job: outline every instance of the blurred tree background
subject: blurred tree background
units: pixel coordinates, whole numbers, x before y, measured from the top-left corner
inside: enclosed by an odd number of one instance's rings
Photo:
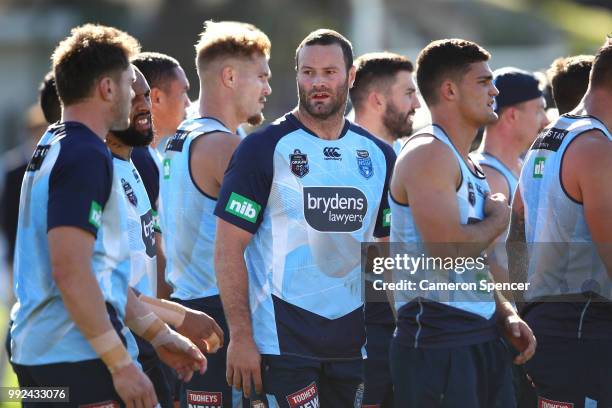
[[[271,61],[273,93],[266,107],[266,118],[272,119],[291,109],[295,103],[294,54],[296,46],[307,33],[316,28],[325,27],[336,29],[353,41],[356,54],[384,49],[403,53],[414,60],[419,50],[431,40],[450,37],[460,37],[477,41],[492,52],[491,67],[511,65],[533,70],[546,68],[555,57],[579,53],[594,53],[612,27],[612,0],[430,0],[425,2],[416,0],[336,0],[332,1],[226,0],[0,0],[0,83],[3,91],[0,95],[0,152],[18,143],[22,133],[24,113],[29,105],[36,102],[36,89],[45,72],[50,68],[49,57],[57,42],[67,35],[71,27],[87,22],[97,22],[115,26],[129,32],[140,40],[144,50],[164,52],[177,58],[183,66],[191,83],[191,99],[197,98],[198,86],[194,60],[194,45],[205,20],[237,20],[253,23],[268,34],[273,44]]]

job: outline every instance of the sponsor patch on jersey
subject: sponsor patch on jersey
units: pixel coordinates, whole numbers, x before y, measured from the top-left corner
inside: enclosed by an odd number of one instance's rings
[[[101,205],[94,200],[93,199],[90,208],[89,219],[89,223],[95,227],[96,228],[100,228],[101,225],[102,209]]]
[[[536,157],[534,161],[533,178],[543,178],[546,158],[544,157]]]
[[[299,149],[295,149],[293,154],[289,154],[291,172],[298,177],[303,178],[309,171],[309,166],[308,162],[307,155],[302,153]]]
[[[195,391],[187,390],[187,403],[190,408],[223,408],[222,394],[223,393],[219,392]]]
[[[353,232],[361,229],[367,212],[367,199],[364,193],[357,188],[349,187],[303,187],[303,197],[304,215],[307,222],[313,229],[322,232]]]
[[[41,167],[45,157],[50,149],[50,145],[38,145],[35,150],[27,167],[26,171],[33,172],[39,170]]]
[[[137,197],[134,192],[134,191],[129,182],[122,178],[121,180],[122,186],[127,197],[129,201],[133,206],[137,207],[138,203],[138,201]]]
[[[536,150],[540,149],[542,150],[557,151],[561,145],[564,139],[569,132],[568,130],[555,128],[544,129],[538,136],[531,149],[532,150]]]
[[[171,159],[170,159],[167,158],[163,160],[162,170],[163,172],[163,178],[167,180],[168,179],[170,178],[170,168]]]
[[[371,159],[367,150],[356,150],[357,158],[357,162],[359,171],[362,176],[367,179],[373,175],[373,167]]]
[[[574,403],[556,401],[547,399],[540,397],[538,397],[538,408],[574,408]]]
[[[383,210],[383,213],[382,218],[383,216],[382,223],[383,227],[390,227],[391,221],[391,209],[389,208]]]
[[[325,147],[323,150],[324,160],[334,160],[341,161],[342,159],[340,149],[339,147]]]
[[[314,382],[306,387],[296,392],[286,396],[286,398],[291,408],[320,408],[318,390]]]
[[[255,202],[239,194],[232,192],[225,208],[225,211],[236,216],[252,223],[256,223],[259,214],[261,210],[261,206]]]
[[[145,244],[146,252],[147,255],[152,258],[157,255],[156,254],[155,225],[155,219],[152,210],[149,210],[148,212],[140,217],[141,221],[142,239]]]
[[[120,406],[118,402],[109,400],[107,401],[99,402],[95,403],[80,405],[79,404],[79,408],[119,408]]]
[[[168,141],[166,147],[165,151],[173,151],[182,152],[184,144],[186,139],[190,133],[189,131],[181,130],[177,130],[173,137]]]

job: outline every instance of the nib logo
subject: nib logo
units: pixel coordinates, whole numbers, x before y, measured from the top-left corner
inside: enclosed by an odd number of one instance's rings
[[[255,202],[243,196],[233,192],[232,193],[226,206],[225,211],[236,216],[252,223],[255,223],[261,210],[261,206]]]
[[[546,158],[542,157],[537,157],[534,162],[534,165],[533,178],[543,178]]]

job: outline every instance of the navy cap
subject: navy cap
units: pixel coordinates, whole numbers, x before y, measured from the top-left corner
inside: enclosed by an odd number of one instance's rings
[[[539,87],[539,82],[533,74],[527,71],[512,67],[506,67],[493,71],[494,83],[500,94],[496,96],[495,111],[499,112],[500,108],[510,106],[543,96],[543,92]]]

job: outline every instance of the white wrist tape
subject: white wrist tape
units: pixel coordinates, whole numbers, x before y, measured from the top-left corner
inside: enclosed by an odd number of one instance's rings
[[[88,340],[94,350],[105,364],[111,373],[113,373],[119,369],[132,363],[132,360],[114,328],[104,333]]]

